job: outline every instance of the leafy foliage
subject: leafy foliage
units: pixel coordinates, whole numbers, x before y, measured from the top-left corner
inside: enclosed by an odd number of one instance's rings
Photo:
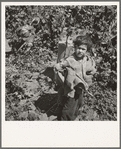
[[[90,103],[91,97],[85,96],[85,107],[82,111],[82,115],[80,119],[85,120],[96,120],[96,118],[99,120],[116,120],[116,104],[117,76],[117,7],[112,5],[113,6],[6,6],[6,38],[12,48],[14,55],[10,55],[10,57],[6,58],[6,69],[7,67],[6,76],[6,85],[10,84],[10,79],[14,85],[11,85],[13,92],[19,91],[19,94],[25,94],[22,92],[20,93],[19,89],[14,86],[17,86],[13,83],[16,79],[11,76],[14,70],[17,71],[23,72],[25,70],[31,72],[39,72],[45,68],[45,66],[50,65],[50,62],[56,61],[56,57],[58,45],[58,41],[60,40],[60,35],[65,32],[66,37],[73,36],[79,34],[79,30],[84,30],[90,34],[93,43],[93,47],[96,55],[95,59],[97,63],[97,72],[94,78],[94,82],[97,85],[91,87],[91,91],[95,96],[94,103],[95,107],[92,107],[92,104]],[[27,40],[32,44],[29,50],[27,45],[22,44],[26,41],[21,37],[17,35],[17,29],[25,25],[34,26],[34,34],[31,39]],[[88,114],[92,112],[92,119]],[[9,87],[6,87],[8,92],[9,92]],[[84,112],[86,108],[86,113]]]

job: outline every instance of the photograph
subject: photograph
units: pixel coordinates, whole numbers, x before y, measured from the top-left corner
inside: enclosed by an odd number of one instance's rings
[[[5,10],[5,90],[5,120],[8,121],[81,121],[117,121],[117,6],[115,5],[102,6],[98,5],[69,5],[65,6],[63,5],[49,6],[45,5],[41,6],[35,5],[24,5],[18,6],[10,5],[6,5]]]
[[[81,147],[120,147],[120,66],[120,2],[116,1],[114,2],[110,1],[80,2],[82,1],[58,2],[23,2],[18,1],[14,2],[1,2],[1,60],[2,64],[1,75],[1,93],[2,97],[1,104],[1,129],[2,147],[35,147],[74,147]]]

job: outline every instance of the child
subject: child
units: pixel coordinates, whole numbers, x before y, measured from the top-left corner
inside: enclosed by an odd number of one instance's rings
[[[62,71],[62,69],[66,69],[66,72],[64,85],[61,89],[61,91],[63,87],[63,93],[66,98],[65,98],[60,116],[60,120],[73,120],[76,118],[78,111],[78,110],[82,104],[82,99],[83,89],[85,89],[87,90],[89,86],[92,82],[92,79],[93,75],[96,71],[95,67],[95,63],[91,56],[88,56],[87,53],[90,49],[92,44],[89,36],[87,35],[83,35],[85,36],[78,36],[74,42],[74,45],[75,51],[71,56],[67,58],[62,60],[61,62],[56,64],[54,68],[58,71]],[[61,93],[62,95],[62,92]]]

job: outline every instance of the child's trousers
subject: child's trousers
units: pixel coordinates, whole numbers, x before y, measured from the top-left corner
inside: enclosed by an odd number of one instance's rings
[[[79,113],[79,109],[83,104],[83,91],[82,91],[78,94],[76,91],[75,96],[74,98],[68,97],[63,97],[63,101],[60,114],[58,117],[58,120],[65,121],[71,121],[75,120]]]

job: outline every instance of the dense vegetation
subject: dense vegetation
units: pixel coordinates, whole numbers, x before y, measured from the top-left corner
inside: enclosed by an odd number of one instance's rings
[[[57,97],[57,93],[54,89],[53,74],[52,67],[55,62],[57,58],[57,54],[58,42],[60,38],[60,34],[65,31],[67,37],[77,34],[79,29],[85,31],[90,34],[93,43],[93,47],[95,52],[95,59],[97,63],[97,72],[94,78],[94,84],[90,87],[90,91],[95,97],[91,97],[85,93],[84,98],[85,98],[84,103],[83,109],[81,109],[79,116],[80,120],[117,120],[117,51],[117,6],[6,6],[6,38],[12,48],[12,51],[8,52],[6,48],[6,120],[52,120],[52,116],[48,117],[58,112],[58,107],[56,103]],[[35,28],[33,29],[34,35],[27,41],[32,42],[32,44],[29,50],[26,44],[25,46],[21,47],[24,42],[21,36],[17,35],[17,28],[27,25],[31,25]],[[50,111],[47,110],[53,105],[54,105]]]

